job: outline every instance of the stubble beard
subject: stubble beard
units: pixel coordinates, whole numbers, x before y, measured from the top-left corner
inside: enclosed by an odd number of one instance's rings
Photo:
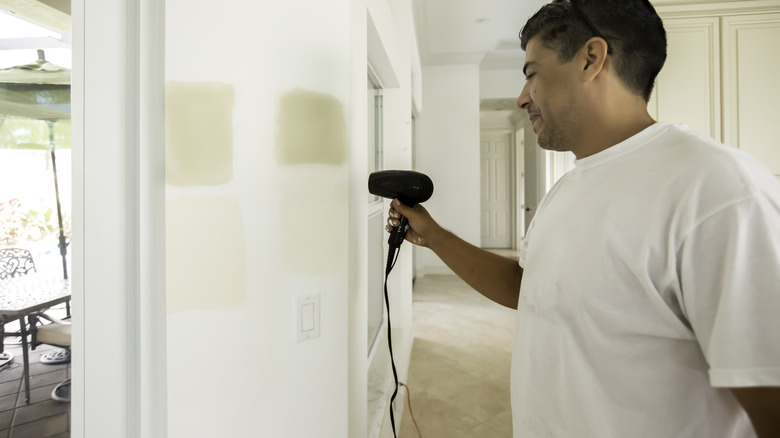
[[[560,116],[556,118],[557,122],[550,120],[544,120],[545,123],[543,129],[537,134],[537,141],[540,147],[546,150],[561,152],[573,151],[574,142],[571,133],[579,131],[578,124],[573,116],[574,112],[574,107],[567,107],[561,112]]]

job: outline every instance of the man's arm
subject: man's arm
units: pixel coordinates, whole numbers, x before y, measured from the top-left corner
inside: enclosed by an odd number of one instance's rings
[[[513,309],[517,308],[520,287],[523,271],[516,261],[486,251],[472,245],[439,226],[419,203],[414,208],[410,208],[393,199],[388,225],[388,232],[391,226],[398,226],[398,213],[408,218],[410,227],[406,235],[406,240],[418,245],[430,248],[461,278],[473,288],[488,298],[500,304]]]
[[[747,413],[759,438],[773,438],[780,437],[780,387],[746,387],[742,388],[730,388],[732,392]]]

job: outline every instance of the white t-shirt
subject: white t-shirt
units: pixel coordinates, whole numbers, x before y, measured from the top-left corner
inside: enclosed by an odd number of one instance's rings
[[[553,187],[540,205],[521,248],[520,263],[524,272],[518,307],[516,339],[513,351],[511,395],[515,438],[557,437],[566,438],[754,438],[749,420],[727,387],[780,385],[780,182],[763,165],[748,155],[677,126],[658,123],[621,143],[582,160]]]

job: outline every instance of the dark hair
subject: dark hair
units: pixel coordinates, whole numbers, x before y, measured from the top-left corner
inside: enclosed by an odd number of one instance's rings
[[[633,91],[648,101],[653,89],[654,82],[666,59],[666,35],[662,21],[648,0],[557,0],[544,6],[530,18],[520,32],[521,46],[524,51],[529,40],[538,35],[542,38],[543,45],[557,52],[559,61],[563,63],[570,61],[587,40],[596,35],[606,39],[619,78]]]

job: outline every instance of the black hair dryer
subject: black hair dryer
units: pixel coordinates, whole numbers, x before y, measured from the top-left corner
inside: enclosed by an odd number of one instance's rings
[[[368,189],[371,194],[391,199],[397,198],[406,206],[413,207],[418,203],[427,201],[432,195],[434,186],[432,180],[426,175],[418,172],[406,170],[386,170],[370,173],[368,183]],[[408,219],[401,216],[400,225],[391,232],[388,241],[391,248],[399,248],[403,241],[408,227]]]

